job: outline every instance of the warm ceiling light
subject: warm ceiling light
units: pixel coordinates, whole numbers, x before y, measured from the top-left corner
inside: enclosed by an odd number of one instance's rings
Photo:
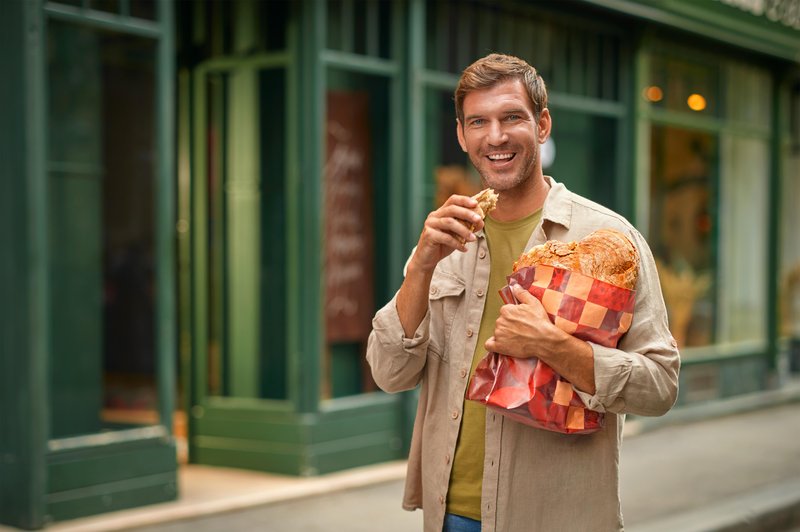
[[[650,86],[645,89],[644,94],[646,99],[652,102],[660,102],[663,98],[663,92],[661,88],[657,86]]]
[[[694,93],[690,95],[687,99],[687,106],[694,111],[701,111],[705,109],[707,104],[706,99],[702,95]]]

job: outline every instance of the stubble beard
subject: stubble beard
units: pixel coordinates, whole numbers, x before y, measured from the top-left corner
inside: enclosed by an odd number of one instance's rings
[[[498,192],[511,190],[515,189],[527,181],[532,178],[535,165],[537,158],[538,150],[536,146],[523,162],[518,172],[510,176],[504,175],[494,175],[491,170],[484,166],[485,161],[485,157],[481,155],[477,155],[478,161],[472,156],[470,156],[471,162],[480,175],[483,185],[491,188]]]

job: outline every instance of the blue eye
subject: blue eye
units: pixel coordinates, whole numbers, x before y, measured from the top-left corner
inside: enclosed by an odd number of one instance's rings
[[[480,126],[484,124],[485,120],[483,119],[475,119],[471,121],[470,125],[475,126]]]
[[[512,114],[510,115],[509,115],[505,118],[509,121],[516,121],[521,119],[520,115]]]

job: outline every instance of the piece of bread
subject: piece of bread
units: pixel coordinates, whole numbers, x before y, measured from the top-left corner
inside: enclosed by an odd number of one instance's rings
[[[513,269],[514,273],[521,268],[543,264],[578,272],[591,277],[623,288],[634,289],[636,284],[639,261],[638,251],[624,234],[612,229],[600,229],[591,233],[578,242],[563,242],[551,240],[535,247],[522,255],[514,264]]]
[[[472,196],[472,197],[478,201],[477,207],[472,209],[484,219],[493,210],[495,209],[499,196],[492,188],[487,188]],[[475,230],[476,226],[460,219],[459,221],[469,229],[471,233]],[[463,245],[465,242],[464,238],[459,238],[459,239]]]

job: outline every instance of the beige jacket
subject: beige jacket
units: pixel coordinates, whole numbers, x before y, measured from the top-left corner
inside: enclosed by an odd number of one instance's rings
[[[591,344],[594,352],[596,395],[578,392],[590,408],[606,412],[604,429],[591,435],[563,435],[519,424],[487,409],[486,437],[482,497],[482,532],[579,531],[610,531],[623,529],[619,495],[619,452],[625,413],[656,417],[667,412],[676,401],[680,360],[676,344],[669,330],[654,259],[643,236],[620,215],[577,195],[553,180],[543,208],[542,221],[532,233],[526,249],[550,239],[566,241],[579,240],[595,229],[607,227],[626,233],[638,249],[641,257],[633,324],[616,349]],[[489,279],[490,261],[485,237],[480,231],[476,242],[468,244],[466,253],[454,252],[437,265],[430,288],[428,312],[412,338],[405,338],[393,299],[375,315],[367,355],[375,381],[388,393],[421,387],[410,452],[403,507],[408,510],[424,508],[424,531],[441,532],[452,460],[455,450],[471,359],[474,351],[485,297],[500,297],[486,292]]]

